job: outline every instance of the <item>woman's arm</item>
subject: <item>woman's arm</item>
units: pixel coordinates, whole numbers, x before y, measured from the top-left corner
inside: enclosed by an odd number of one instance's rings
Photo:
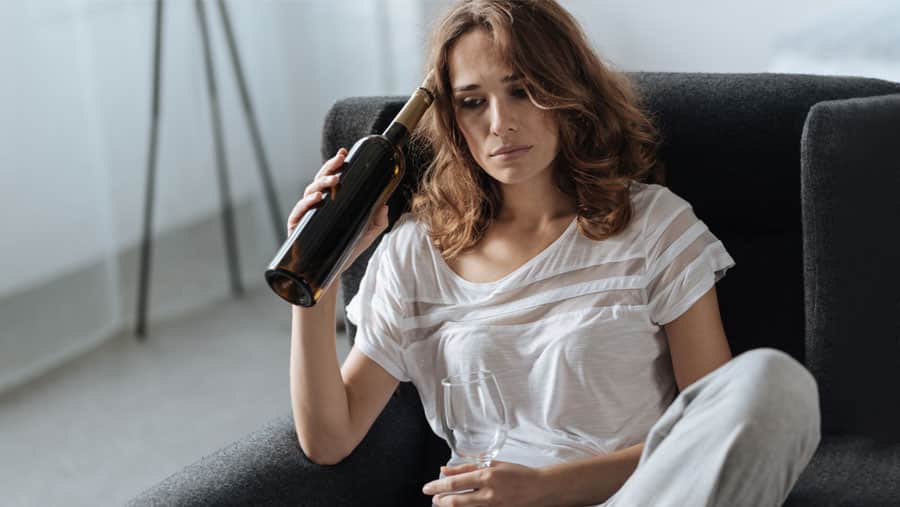
[[[292,306],[292,330],[290,360],[290,380],[292,407],[296,431],[301,448],[311,461],[321,464],[331,464],[341,460],[348,452],[350,412],[346,390],[337,359],[335,328],[336,289],[332,286],[313,307],[307,308]]]
[[[316,305],[306,308],[292,304],[290,367],[290,385],[292,409],[297,437],[302,450],[311,461],[321,464],[333,464],[344,459],[359,443],[387,402],[398,383],[388,372],[353,348],[341,369],[338,364],[335,341],[336,283],[332,283]],[[340,178],[334,173],[341,168],[348,151],[342,147],[334,157],[326,161],[291,212],[288,219],[288,237],[298,225],[306,213],[320,202],[324,194],[338,184]],[[347,265],[355,259],[384,231],[388,224],[388,207],[383,205],[378,213],[374,213],[363,235],[348,258]]]
[[[604,502],[618,491],[636,469],[644,446],[643,442],[609,454],[543,468],[542,472],[546,480],[547,487],[556,501],[545,505],[564,506],[577,506],[592,505]]]
[[[293,307],[290,371],[292,406],[296,430],[301,448],[310,460],[319,464],[334,464],[344,459],[358,445],[386,404],[399,382],[379,365],[361,353],[354,346],[341,368],[338,364],[335,340],[335,324],[336,290],[334,284],[313,308]]]
[[[674,320],[664,325],[672,361],[676,381],[680,391],[686,389],[689,385],[728,362],[733,357],[724,331],[718,306],[715,286],[713,286],[691,306],[689,310]]]

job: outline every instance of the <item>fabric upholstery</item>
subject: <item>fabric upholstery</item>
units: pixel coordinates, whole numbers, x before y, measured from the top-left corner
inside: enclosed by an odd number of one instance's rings
[[[900,443],[900,397],[895,390],[900,386],[900,196],[900,94],[886,96],[821,102],[811,109],[802,138],[802,194],[804,233],[804,267],[806,275],[806,308],[808,364],[819,382],[825,431],[831,433],[853,433]]]
[[[292,418],[289,414],[272,421],[243,439],[206,457],[162,481],[132,500],[130,505],[151,506],[261,506],[294,505],[308,507],[355,507],[363,505],[393,507],[407,505],[431,505],[421,492],[425,433],[433,434],[417,420],[422,409],[416,392],[405,389],[397,392],[357,449],[344,462],[331,466],[316,465],[306,458],[299,446]]]
[[[785,503],[786,507],[814,506],[819,507],[858,507],[895,506],[900,504],[900,444],[886,444],[865,437],[847,435],[843,436],[824,436],[813,459],[804,471]]]

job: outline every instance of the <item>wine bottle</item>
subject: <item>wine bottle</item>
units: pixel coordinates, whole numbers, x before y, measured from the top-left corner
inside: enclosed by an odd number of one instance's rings
[[[404,177],[405,166],[402,148],[414,128],[434,99],[430,86],[431,71],[383,133],[360,138],[350,149],[341,168],[337,171],[342,174],[339,184],[330,191],[318,205],[308,211],[278,251],[265,272],[267,283],[283,299],[293,304],[308,307],[314,306],[340,271],[367,227],[373,214],[383,206]]]

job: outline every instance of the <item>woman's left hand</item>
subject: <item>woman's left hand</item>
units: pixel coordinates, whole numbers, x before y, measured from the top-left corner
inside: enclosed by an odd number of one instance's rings
[[[425,494],[434,495],[432,502],[439,507],[526,507],[547,505],[546,498],[549,493],[544,476],[540,470],[516,464],[498,461],[494,461],[489,468],[478,469],[473,463],[455,467],[441,467],[441,472],[447,477],[427,483],[422,489]],[[473,489],[476,491],[454,494],[446,494],[456,491]]]

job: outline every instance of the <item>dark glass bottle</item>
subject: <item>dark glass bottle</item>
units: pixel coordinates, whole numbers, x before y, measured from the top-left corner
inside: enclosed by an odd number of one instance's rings
[[[338,186],[333,188],[317,206],[307,212],[279,250],[265,272],[266,281],[280,297],[293,304],[306,307],[313,307],[341,269],[365,230],[373,214],[383,206],[403,178],[405,167],[402,147],[424,113],[434,100],[430,87],[431,72],[421,85],[413,94],[382,135],[368,135],[357,141],[349,151],[342,167],[338,170],[342,175]]]

